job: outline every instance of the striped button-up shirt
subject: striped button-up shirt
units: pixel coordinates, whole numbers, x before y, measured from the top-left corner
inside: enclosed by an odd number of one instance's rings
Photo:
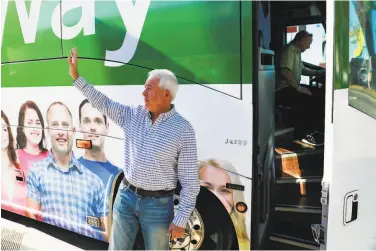
[[[104,187],[101,180],[96,175],[80,164],[78,160],[72,155],[68,170],[64,171],[57,166],[51,151],[48,157],[34,164],[30,170],[27,179],[27,197],[40,204],[42,215],[42,220],[47,223],[79,233],[91,237],[104,240],[100,228],[88,225],[87,220],[87,216],[100,218],[108,215],[108,203],[105,199]]]
[[[197,149],[194,130],[190,123],[177,112],[174,106],[169,112],[161,114],[156,121],[152,123],[150,112],[143,106],[138,106],[134,107],[121,104],[112,100],[102,93],[97,90],[82,77],[80,77],[73,83],[90,102],[94,107],[107,116],[123,129],[124,135],[124,165],[123,169],[125,178],[132,184],[139,188],[152,191],[159,190],[171,190],[175,188],[179,178],[182,188],[180,196],[179,210],[173,221],[174,224],[184,228],[195,206],[197,196],[200,189],[198,174]]]

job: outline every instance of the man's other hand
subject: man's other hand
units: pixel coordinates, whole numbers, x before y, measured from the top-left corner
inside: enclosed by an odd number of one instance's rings
[[[310,90],[308,88],[304,87],[299,87],[298,90],[300,92],[311,96],[312,94]]]
[[[168,234],[170,235],[171,233],[171,240],[178,238],[184,237],[185,232],[185,228],[184,228],[174,225],[172,222],[169,227]]]
[[[69,67],[69,72],[71,77],[75,80],[79,77],[78,68],[77,52],[76,48],[73,48],[70,52],[68,57]]]

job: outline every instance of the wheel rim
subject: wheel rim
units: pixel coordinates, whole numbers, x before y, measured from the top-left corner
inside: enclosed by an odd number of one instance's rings
[[[170,250],[198,250],[201,246],[204,240],[205,232],[204,223],[200,214],[196,208],[195,208],[192,213],[188,221],[184,237],[180,238],[175,241],[170,241]],[[174,199],[174,215],[176,215],[178,210],[179,204],[179,197],[175,196]]]

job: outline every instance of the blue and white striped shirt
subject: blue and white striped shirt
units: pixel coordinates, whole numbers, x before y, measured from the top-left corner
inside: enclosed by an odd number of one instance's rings
[[[27,177],[27,197],[40,204],[42,215],[42,220],[47,223],[79,233],[91,237],[98,239],[103,240],[103,236],[101,231],[98,227],[90,226],[86,221],[87,216],[95,217],[99,219],[108,215],[109,203],[105,199],[104,187],[100,178],[85,167],[81,165],[77,159],[72,155],[68,171],[63,171],[57,166],[54,158],[50,150],[49,156],[42,160],[34,164],[31,168]]]
[[[94,107],[107,116],[123,129],[124,133],[124,174],[126,178],[130,183],[139,188],[152,191],[159,190],[171,190],[175,188],[178,178],[182,187],[180,194],[180,200],[178,213],[173,220],[174,224],[181,227],[185,227],[194,208],[200,188],[198,173],[197,149],[194,129],[189,122],[178,113],[176,111],[174,106],[169,112],[160,115],[156,121],[152,123],[150,112],[143,106],[132,107],[121,104],[112,100],[102,93],[97,90],[82,77],[80,77],[73,83],[84,95]]]

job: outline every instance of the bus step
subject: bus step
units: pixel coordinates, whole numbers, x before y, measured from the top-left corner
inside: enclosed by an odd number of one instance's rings
[[[313,178],[301,179],[286,179],[282,180],[280,179],[276,181],[276,195],[277,203],[281,204],[298,205],[302,203],[308,203],[308,205],[318,206],[320,205],[321,191],[321,182],[322,178],[318,177]]]
[[[292,237],[283,235],[275,234],[271,234],[267,249],[272,250],[318,250],[320,249],[319,245],[314,242],[307,241]]]
[[[278,198],[275,206],[275,210],[278,211],[290,212],[305,213],[321,214],[322,209],[320,201],[307,197],[302,197],[297,200],[293,198],[294,199],[288,200],[282,200]]]
[[[311,227],[312,224],[321,224],[321,214],[319,208],[299,208],[303,211],[287,211],[294,208],[290,207],[282,206],[276,206],[274,221],[271,229],[272,235],[284,236],[288,236],[296,241],[314,244],[315,243],[312,232]],[[312,210],[312,212],[307,210]]]
[[[317,150],[297,152],[286,152],[280,148],[278,150],[276,147],[275,167],[276,173],[276,178],[297,178],[315,176],[323,176],[323,170],[324,158],[322,150]]]

